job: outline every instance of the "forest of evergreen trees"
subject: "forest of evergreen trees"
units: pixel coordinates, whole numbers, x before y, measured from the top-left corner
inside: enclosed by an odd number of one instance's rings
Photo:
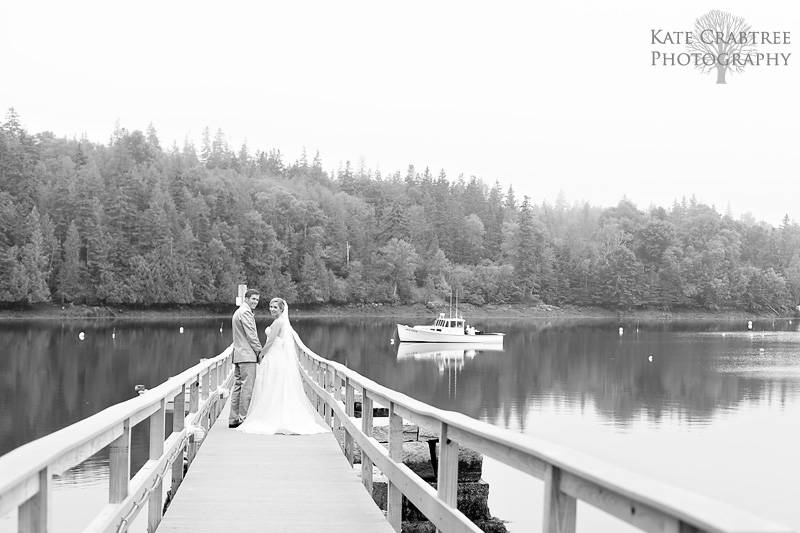
[[[220,130],[212,137],[206,128],[199,153],[192,143],[163,148],[152,125],[145,133],[117,127],[106,144],[57,137],[49,132],[29,134],[12,107],[0,128],[0,303],[18,305],[48,301],[115,305],[230,304],[240,282],[295,303],[405,303],[447,299],[456,288],[462,300],[476,305],[516,302],[586,305],[625,309],[636,307],[726,309],[785,312],[800,304],[800,226],[786,216],[778,229],[744,216],[739,221],[693,199],[641,209],[623,197],[616,207],[569,204],[563,199],[538,204],[474,177],[449,180],[443,169],[436,175],[413,167],[390,175],[346,164],[334,172],[324,172],[318,152],[310,161],[305,152],[297,162],[285,163],[279,150],[251,152],[246,144],[234,151]]]

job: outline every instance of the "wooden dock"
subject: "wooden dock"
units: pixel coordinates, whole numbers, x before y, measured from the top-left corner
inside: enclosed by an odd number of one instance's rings
[[[251,531],[309,532],[315,531],[356,533],[360,532],[395,533],[383,513],[374,502],[349,464],[332,433],[306,436],[272,436],[243,434],[227,427],[229,401],[208,433],[158,528],[158,532]]]

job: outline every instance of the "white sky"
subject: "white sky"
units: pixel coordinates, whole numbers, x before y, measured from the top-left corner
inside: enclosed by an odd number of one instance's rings
[[[652,204],[669,207],[674,199],[693,195],[723,213],[729,204],[736,216],[750,210],[756,218],[778,226],[784,214],[800,222],[800,205],[797,201],[800,73],[800,7],[797,2],[616,1],[508,2],[158,2],[146,0],[133,3],[0,0],[0,113],[15,106],[29,132],[52,131],[59,136],[86,136],[93,141],[106,143],[118,118],[123,128],[145,130],[152,121],[165,148],[188,137],[199,147],[203,128],[222,129],[235,151],[246,138],[250,151],[280,149],[287,164],[296,160],[305,146],[310,158],[319,150],[325,170],[334,171],[348,159],[356,169],[361,161],[386,175],[414,164],[420,173],[427,166],[436,176],[443,167],[450,178],[473,175],[530,196],[534,202],[554,201],[561,190],[570,203],[581,200],[604,206],[615,205],[625,194],[643,210]],[[748,68],[743,74],[729,75],[727,85],[715,85],[715,74],[703,75],[690,67],[651,67],[651,50],[680,53],[684,46],[651,44],[651,29],[690,31],[696,18],[713,9],[723,9],[743,18],[756,30],[791,32],[791,44],[760,47],[766,52],[792,53],[787,66]]]

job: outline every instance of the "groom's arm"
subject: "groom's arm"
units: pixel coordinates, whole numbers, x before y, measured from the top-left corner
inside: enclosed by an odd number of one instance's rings
[[[242,323],[243,329],[250,345],[257,356],[261,352],[262,346],[260,342],[255,324],[254,313],[251,311],[243,316],[241,321]]]

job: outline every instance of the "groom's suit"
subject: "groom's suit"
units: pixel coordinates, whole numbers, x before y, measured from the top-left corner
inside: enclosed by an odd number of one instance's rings
[[[235,381],[232,393],[229,424],[247,416],[251,400],[256,376],[257,364],[260,360],[260,354],[262,347],[257,333],[253,311],[247,303],[243,303],[234,314],[232,318],[233,344],[233,362],[235,366]]]

